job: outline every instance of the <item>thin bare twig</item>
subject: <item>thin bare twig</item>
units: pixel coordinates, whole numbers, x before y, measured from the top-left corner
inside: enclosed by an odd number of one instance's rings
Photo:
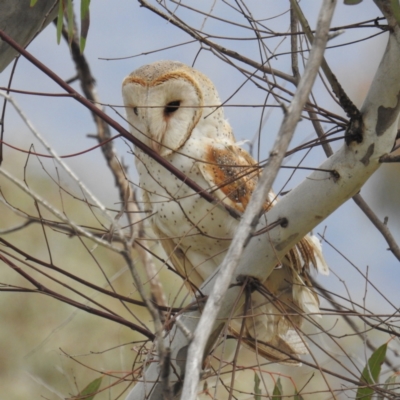
[[[42,283],[40,283],[20,268],[14,263],[10,260],[1,254],[0,255],[0,259],[6,264],[32,284],[41,292],[54,298],[71,305],[77,308],[92,314],[97,315],[110,320],[117,322],[130,328],[142,334],[151,340],[155,340],[155,335],[146,329],[142,327],[113,314],[95,309],[85,304],[82,304],[66,297],[45,287]]]
[[[138,0],[143,7],[147,8],[164,19],[176,26],[197,40],[197,41],[206,45],[220,53],[242,62],[253,67],[262,72],[264,72],[283,79],[291,83],[295,83],[294,78],[290,75],[278,70],[268,67],[240,54],[236,51],[228,49],[213,42],[206,37],[200,34],[199,32],[187,25],[176,17],[172,15],[168,15],[152,5],[145,0]]]
[[[144,230],[134,189],[130,183],[126,166],[119,161],[112,141],[108,141],[112,135],[109,126],[102,118],[92,111],[92,116],[97,128],[97,133],[96,137],[99,143],[107,143],[102,145],[101,149],[108,166],[114,178],[118,190],[122,208],[121,213],[124,213],[129,222],[131,242],[134,246],[135,240],[143,237]],[[87,99],[97,106],[101,111],[105,112],[95,89],[95,80],[85,56],[81,53],[77,37],[75,34],[70,44],[71,55],[74,61],[81,87]],[[167,302],[154,264],[147,251],[141,246],[135,246],[146,272],[150,283],[152,296],[158,305],[165,308],[167,307]],[[64,26],[62,32],[64,38],[68,43],[68,33]],[[158,312],[153,317],[159,318]]]
[[[400,261],[400,249],[385,222],[380,221],[379,219],[373,211],[368,205],[359,193],[353,197],[354,201],[360,208],[370,220],[379,231],[385,239],[389,246],[390,250],[396,258]]]
[[[321,64],[322,69],[331,86],[333,91],[347,115],[352,118],[360,118],[360,112],[353,103],[348,96],[338,81],[336,77],[333,73],[328,64],[324,58]],[[312,44],[314,39],[314,36],[306,18],[305,17],[299,5],[296,0],[290,0],[291,6],[296,14],[308,39],[309,43]]]

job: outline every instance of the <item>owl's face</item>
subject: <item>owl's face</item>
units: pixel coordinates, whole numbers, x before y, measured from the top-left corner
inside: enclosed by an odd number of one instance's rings
[[[219,105],[220,101],[217,92],[209,79],[197,71],[179,62],[167,61],[160,61],[142,67],[133,72],[123,80],[122,91],[128,121],[131,126],[131,133],[157,152],[164,156],[181,148],[192,134],[194,129],[205,131],[209,131],[212,124],[216,125],[223,120],[222,108],[206,108],[207,105]],[[207,115],[212,112],[212,116],[208,119]]]

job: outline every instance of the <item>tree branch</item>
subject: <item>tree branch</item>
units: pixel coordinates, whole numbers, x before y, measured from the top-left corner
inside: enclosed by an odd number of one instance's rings
[[[283,79],[293,84],[296,82],[294,77],[279,70],[274,69],[262,64],[258,63],[253,60],[242,55],[235,51],[228,49],[213,42],[200,34],[195,30],[186,24],[171,13],[167,14],[150,4],[145,0],[138,0],[141,5],[174,25],[188,34],[199,42],[205,44],[219,53],[223,54],[253,67],[260,71]]]
[[[26,47],[37,34],[42,30],[57,16],[58,6],[58,0],[40,0],[34,7],[30,7],[28,1],[1,0],[0,5],[0,25],[5,32],[23,47]],[[6,43],[0,42],[0,72],[2,72],[8,65],[19,53],[15,48],[11,47]]]
[[[360,208],[370,220],[379,231],[385,239],[389,246],[390,250],[396,258],[400,261],[400,249],[390,231],[385,222],[380,221],[379,219],[373,211],[368,205],[365,201],[360,194],[356,194],[353,198],[354,201]]]

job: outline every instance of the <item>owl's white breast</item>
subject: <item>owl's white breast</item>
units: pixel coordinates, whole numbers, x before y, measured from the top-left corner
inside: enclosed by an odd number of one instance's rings
[[[197,256],[203,261],[207,256],[213,258],[212,267],[219,264],[225,254],[238,222],[229,215],[223,207],[211,204],[202,198],[185,184],[168,171],[142,152],[138,152],[136,164],[139,173],[141,189],[146,193],[150,203],[145,207],[151,209],[153,216],[151,217],[152,221],[165,236],[172,238],[195,264]],[[168,161],[201,186],[208,190],[209,185],[203,177],[199,169],[199,164],[204,157],[203,151],[207,141],[213,141],[205,137],[201,139],[191,138],[179,152],[187,154],[174,153],[166,157]]]

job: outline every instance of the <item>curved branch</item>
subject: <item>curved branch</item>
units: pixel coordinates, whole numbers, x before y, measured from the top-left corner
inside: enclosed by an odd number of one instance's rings
[[[88,305],[77,302],[49,289],[42,284],[37,281],[20,268],[9,259],[0,254],[0,259],[7,265],[27,280],[39,290],[39,292],[45,294],[65,303],[87,312],[91,314],[97,315],[102,317],[113,321],[126,326],[140,333],[146,337],[150,340],[154,340],[156,336],[146,329],[129,321],[128,321],[121,317],[89,307]]]
[[[389,246],[390,250],[396,258],[400,261],[400,249],[385,222],[380,221],[379,219],[373,211],[368,205],[360,194],[356,194],[353,198],[354,201],[360,208],[370,220],[379,231],[385,239]]]

